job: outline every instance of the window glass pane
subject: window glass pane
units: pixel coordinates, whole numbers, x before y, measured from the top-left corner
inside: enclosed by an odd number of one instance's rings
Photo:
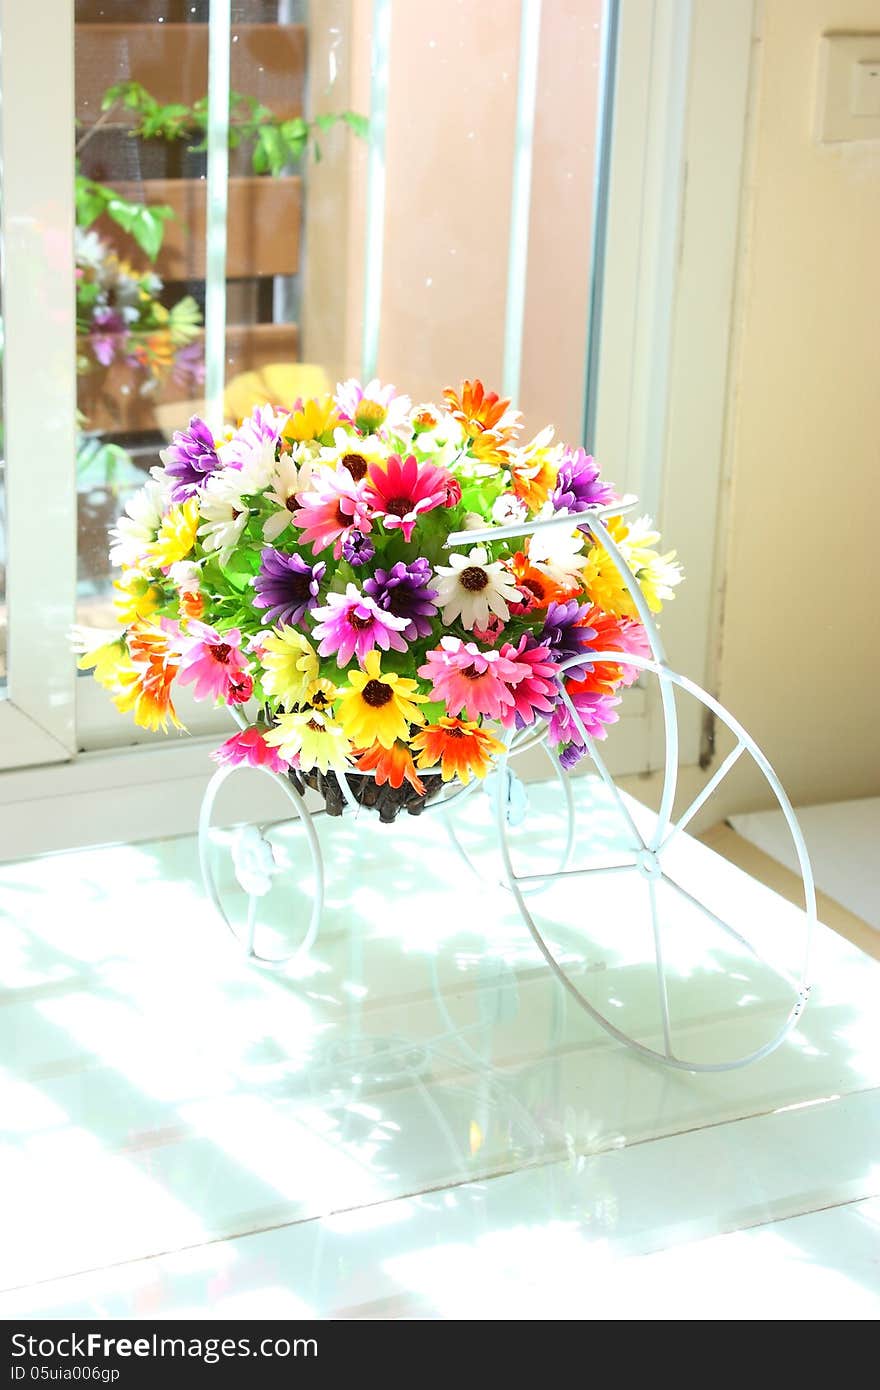
[[[114,625],[108,530],[128,499],[141,487],[173,431],[204,410],[205,213],[206,171],[204,132],[208,76],[209,0],[153,0],[134,7],[122,0],[77,0],[75,38],[78,177],[77,255],[79,444],[77,457],[79,550],[78,619],[88,627]],[[228,193],[226,415],[235,420],[273,393],[288,400],[300,393],[304,234],[303,159],[299,151],[309,49],[306,6],[286,0],[235,0],[232,6],[231,67],[232,103]],[[346,146],[342,131],[321,138],[325,159]]]
[[[603,0],[547,0],[527,7],[519,0],[458,0],[452,24],[441,8],[393,0],[386,108],[386,160],[382,283],[378,373],[418,398],[435,399],[442,387],[476,375],[497,391],[510,379],[511,355],[520,357],[518,403],[535,429],[552,420],[562,438],[576,444],[582,440],[603,11]],[[521,317],[517,320],[510,296],[523,293]]]

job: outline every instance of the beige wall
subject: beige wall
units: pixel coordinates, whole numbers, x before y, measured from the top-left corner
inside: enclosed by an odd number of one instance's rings
[[[880,492],[880,142],[825,146],[814,141],[813,126],[820,35],[827,29],[880,29],[878,0],[766,0],[760,18],[751,167],[746,191],[739,301],[740,322],[730,400],[731,456],[720,695],[769,753],[796,804],[880,793],[880,664],[878,660],[877,535]]]

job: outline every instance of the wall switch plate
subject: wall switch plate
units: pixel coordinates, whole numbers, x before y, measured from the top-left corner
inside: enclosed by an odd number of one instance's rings
[[[827,33],[821,39],[816,115],[816,139],[827,143],[847,141],[880,140],[880,32],[872,33]]]

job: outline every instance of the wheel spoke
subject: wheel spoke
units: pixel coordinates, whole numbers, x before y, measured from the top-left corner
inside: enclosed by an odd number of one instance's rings
[[[667,987],[662,948],[661,929],[657,907],[656,880],[649,879],[648,884],[655,952],[660,1010],[666,1056],[672,1057],[670,1022]]]
[[[745,749],[745,744],[740,741],[719,767],[706,785],[690,804],[662,841],[658,851],[666,848],[678,833],[684,829],[707,801],[731,770]]]
[[[766,966],[789,984],[796,991],[801,990],[802,982],[777,966],[771,965],[759,952],[755,945],[715,912],[703,901],[695,896],[664,871],[663,879],[683,897],[741,945],[761,964]]]
[[[622,817],[630,827],[638,848],[645,848],[645,841],[634,820],[622,796],[604,762],[596,749],[594,740],[584,732],[588,752],[606,787],[612,792]]]

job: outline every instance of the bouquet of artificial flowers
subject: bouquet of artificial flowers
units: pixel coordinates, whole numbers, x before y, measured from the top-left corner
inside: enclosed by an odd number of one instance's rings
[[[563,684],[589,738],[601,738],[617,717],[618,691],[638,675],[627,654],[650,654],[645,633],[619,571],[581,523],[583,511],[619,500],[589,455],[553,442],[551,428],[521,443],[519,414],[477,380],[444,392],[443,405],[416,404],[390,387],[346,381],[333,396],[298,402],[287,412],[264,406],[219,440],[198,417],[176,435],[143,490],[129,502],[115,532],[112,559],[123,568],[115,587],[121,635],[81,658],[118,705],[144,727],[181,725],[172,700],[175,685],[190,685],[196,697],[237,707],[241,728],[214,755],[221,764],[262,766],[321,789],[331,811],[342,809],[338,773],[350,774],[359,800],[379,806],[383,819],[422,808],[432,786],[487,774],[507,732],[546,721],[548,739],[566,768],[585,755],[584,737],[561,696]],[[654,612],[682,578],[673,552],[661,555],[648,519],[628,523],[613,514],[606,524]],[[528,537],[446,545],[450,534],[562,515],[572,520]],[[620,661],[590,659],[598,652],[620,652]]]
[[[141,377],[141,393],[152,391],[170,376],[182,385],[199,383],[203,376],[201,345],[196,341],[202,317],[193,297],[185,296],[169,309],[160,302],[164,282],[151,270],[137,271],[119,257],[97,233],[76,228],[75,239],[78,369],[80,375],[122,361]]]

